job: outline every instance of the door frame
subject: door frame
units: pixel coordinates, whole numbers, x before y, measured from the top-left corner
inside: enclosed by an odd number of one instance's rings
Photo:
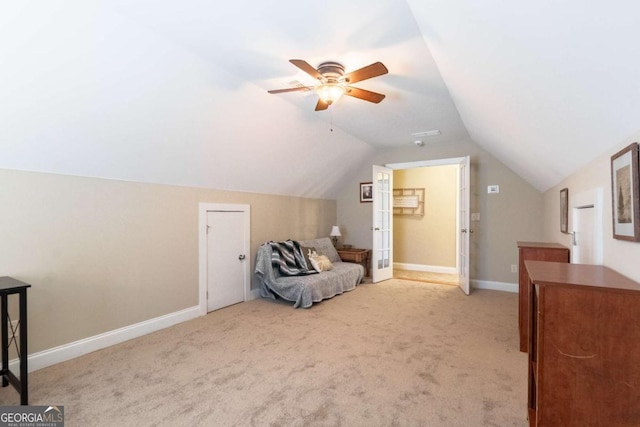
[[[388,164],[384,165],[386,167],[395,170],[410,169],[424,167],[451,165],[460,165],[468,156],[462,156],[462,157],[428,160],[408,162]],[[456,232],[456,274],[460,274],[460,257],[459,257],[461,241],[460,225],[459,210],[460,184],[458,183],[456,191],[456,205],[456,225],[458,232]]]
[[[240,204],[199,203],[198,212],[198,229],[199,251],[199,290],[198,295],[200,316],[208,314],[207,287],[207,212],[211,211],[224,212],[243,212],[244,240],[245,251],[248,255],[247,262],[244,263],[244,275],[245,279],[244,300],[247,301],[251,296],[251,290],[250,269],[251,265],[250,246],[250,205]]]
[[[571,197],[570,201],[572,213],[572,234],[576,232],[575,227],[575,220],[578,209],[593,206],[594,210],[594,229],[592,230],[594,242],[594,264],[598,265],[602,265],[604,260],[603,219],[603,187],[597,187],[595,188],[581,192]],[[574,262],[573,254],[574,250],[572,244],[571,257],[571,262]]]

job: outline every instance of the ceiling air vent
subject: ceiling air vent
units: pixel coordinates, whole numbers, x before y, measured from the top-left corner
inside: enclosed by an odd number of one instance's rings
[[[424,146],[424,139],[427,138],[437,136],[441,134],[440,130],[429,130],[431,131],[427,131],[414,133],[412,135],[414,143],[416,146],[420,147]]]
[[[436,136],[441,135],[441,131],[439,130],[428,130],[430,131],[426,131],[414,133],[413,132],[412,136],[417,139],[427,137],[432,137]]]

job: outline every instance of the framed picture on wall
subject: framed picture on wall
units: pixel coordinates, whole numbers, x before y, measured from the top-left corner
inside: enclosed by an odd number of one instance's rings
[[[361,203],[368,202],[372,202],[373,200],[373,187],[372,182],[362,182],[364,183],[360,183],[360,201]]]
[[[633,143],[611,157],[612,204],[613,232],[613,238],[617,239],[633,241],[640,241],[640,199],[638,167],[639,157],[639,148],[638,143]]]
[[[568,233],[568,188],[563,188],[565,189],[560,190],[560,231],[563,233]]]

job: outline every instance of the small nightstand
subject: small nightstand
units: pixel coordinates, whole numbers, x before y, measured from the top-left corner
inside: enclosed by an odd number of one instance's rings
[[[338,248],[337,251],[342,261],[347,262],[360,263],[365,269],[365,276],[369,277],[370,261],[370,250],[366,249],[350,248]]]

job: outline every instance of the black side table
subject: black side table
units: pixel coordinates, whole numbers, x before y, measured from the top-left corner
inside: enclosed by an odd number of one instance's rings
[[[21,401],[21,405],[28,405],[27,332],[27,290],[31,285],[6,276],[0,277],[0,308],[2,339],[1,347],[2,355],[2,368],[0,372],[2,379],[2,387],[6,387],[10,384],[20,393]],[[19,321],[18,319],[19,348],[13,328],[9,329],[8,300],[8,294],[19,294]],[[20,378],[16,377],[9,369],[9,347],[12,342],[15,343],[19,358],[20,364]],[[9,341],[9,333],[12,337]]]

